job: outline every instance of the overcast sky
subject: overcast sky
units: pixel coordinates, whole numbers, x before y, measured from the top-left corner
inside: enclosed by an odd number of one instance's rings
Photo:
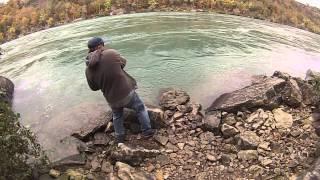
[[[308,4],[312,6],[316,6],[316,7],[320,8],[320,0],[295,0],[300,2],[303,3]],[[9,0],[0,0],[0,3],[6,2]]]

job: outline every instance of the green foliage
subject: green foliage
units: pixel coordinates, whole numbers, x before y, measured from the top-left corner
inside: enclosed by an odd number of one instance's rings
[[[40,146],[36,142],[34,135],[29,130],[19,124],[18,116],[12,111],[8,104],[0,101],[0,153],[1,151],[0,160],[0,179],[12,180],[16,180],[31,179],[31,164],[27,163],[32,158],[39,158],[41,154]],[[37,164],[35,160],[33,165]],[[39,165],[44,162],[41,162]]]
[[[105,1],[104,5],[106,10],[110,10],[112,5],[112,1],[110,0],[105,0]]]
[[[0,43],[9,40],[17,38],[21,34],[26,34],[46,27],[50,27],[69,22],[81,18],[88,18],[98,16],[108,15],[112,8],[123,8],[129,11],[139,11],[145,8],[166,8],[172,6],[180,6],[187,9],[194,8],[211,9],[217,12],[268,20],[277,23],[284,24],[307,30],[316,33],[320,34],[320,10],[316,8],[304,5],[299,3],[294,0],[10,0],[7,4],[0,7]]]

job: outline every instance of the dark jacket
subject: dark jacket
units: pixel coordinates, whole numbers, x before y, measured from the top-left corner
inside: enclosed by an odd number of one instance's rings
[[[93,91],[101,90],[109,105],[116,104],[124,99],[135,89],[137,85],[135,79],[123,70],[126,64],[126,59],[120,56],[120,55],[116,50],[112,49],[104,48],[105,49],[100,49],[88,54],[86,65],[87,64],[86,70],[85,74],[88,82],[88,84]]]

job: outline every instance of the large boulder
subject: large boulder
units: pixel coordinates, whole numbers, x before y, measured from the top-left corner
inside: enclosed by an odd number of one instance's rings
[[[319,97],[312,86],[305,81],[301,79],[292,77],[286,73],[276,71],[272,77],[261,77],[255,80],[251,85],[235,91],[233,92],[224,94],[217,98],[207,110],[208,111],[214,111],[218,110],[223,111],[236,113],[237,111],[250,110],[255,110],[259,108],[268,109],[272,110],[282,105],[287,105],[294,108],[301,106],[302,104],[309,105],[316,105],[319,101]]]
[[[281,102],[281,96],[279,96],[280,91],[287,85],[286,81],[280,78],[274,77],[265,77],[260,79],[251,85],[235,91],[233,92],[224,94],[217,98],[207,110],[208,111],[213,111],[218,110],[235,113],[239,111],[261,108],[272,109],[279,106]]]
[[[7,78],[6,78],[2,76],[0,76],[0,102],[4,102],[10,104],[12,104],[13,95],[14,91],[14,85],[12,81]]]

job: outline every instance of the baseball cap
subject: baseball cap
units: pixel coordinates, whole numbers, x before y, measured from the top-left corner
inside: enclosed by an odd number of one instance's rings
[[[102,38],[98,37],[95,37],[91,38],[88,42],[88,48],[91,49],[92,49],[102,44],[103,46],[104,44],[104,40]]]

